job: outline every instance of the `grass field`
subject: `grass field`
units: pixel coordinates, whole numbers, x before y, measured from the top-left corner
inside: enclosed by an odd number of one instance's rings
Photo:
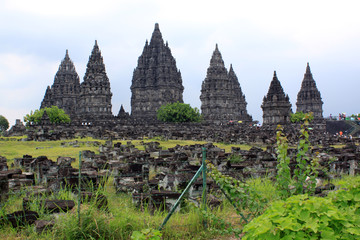
[[[22,137],[15,137],[10,138],[3,138],[0,141],[0,156],[5,156],[8,160],[9,166],[15,158],[21,158],[25,155],[31,155],[32,157],[45,156],[54,161],[59,157],[70,157],[78,159],[80,151],[89,150],[99,154],[99,144],[104,144],[106,140],[99,140],[91,138],[81,138],[68,140],[52,141],[39,142],[35,141],[21,141]],[[160,144],[163,149],[167,149],[179,145],[184,145],[205,144],[205,141],[172,140],[167,140],[167,141],[156,139],[145,139],[143,140],[136,140],[130,141],[140,150],[144,150],[144,146],[140,142],[150,142],[155,141],[160,142]],[[235,145],[216,143],[215,145],[227,152],[231,152],[231,147],[239,147],[244,150],[250,149],[251,145]],[[113,144],[120,142],[125,145],[127,140],[121,141],[115,140]],[[75,142],[75,147],[66,143],[70,142]]]

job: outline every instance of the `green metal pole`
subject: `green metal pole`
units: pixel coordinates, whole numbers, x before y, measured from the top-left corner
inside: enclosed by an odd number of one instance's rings
[[[170,218],[176,209],[184,195],[187,193],[190,187],[193,183],[198,177],[202,171],[203,169],[203,164],[198,170],[189,183],[186,187],[182,194],[180,196],[177,200],[167,216],[166,217],[163,222],[159,228],[160,232],[162,229]]]
[[[81,153],[82,153],[80,150],[79,155],[79,166],[78,183],[78,221],[79,227],[81,227],[80,216],[80,212],[81,196],[81,170],[82,166]]]
[[[206,202],[207,204],[206,190],[207,186],[206,185],[206,171],[207,173],[206,164],[206,149],[204,146],[202,149],[202,163],[203,169],[202,173],[203,177],[203,192],[202,196],[203,200],[203,207],[205,211],[207,211]],[[204,228],[207,228],[207,223],[205,219],[203,223],[204,224]]]

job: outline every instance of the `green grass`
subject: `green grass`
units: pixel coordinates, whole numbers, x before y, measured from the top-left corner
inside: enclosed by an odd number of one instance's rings
[[[47,141],[43,142],[31,141],[8,141],[4,140],[0,141],[0,155],[6,157],[11,162],[15,158],[22,158],[24,154],[33,156],[31,157],[45,156],[54,161],[60,156],[65,157],[70,157],[78,159],[79,152],[85,150],[89,150],[94,151],[98,154],[98,147],[93,146],[91,143],[96,141],[103,143],[105,142],[101,140],[96,140],[89,138],[84,139],[78,139],[55,141]],[[72,142],[77,140],[79,147],[66,146],[62,146],[61,143],[66,142]]]
[[[81,225],[78,224],[77,205],[72,211],[58,215],[54,228],[50,231],[45,232],[41,234],[36,233],[33,226],[27,226],[22,228],[14,229],[8,225],[0,226],[0,239],[129,239],[133,231],[139,231],[150,228],[158,229],[168,213],[160,210],[153,213],[145,206],[142,212],[133,205],[131,196],[127,194],[116,194],[112,184],[113,179],[110,177],[103,188],[99,189],[99,193],[106,195],[109,203],[109,212],[98,210],[93,202],[81,204]],[[216,238],[220,235],[212,230],[204,230],[201,209],[194,207],[191,203],[183,210],[174,214],[170,219],[162,231],[163,239],[203,239]],[[1,214],[22,210],[21,201],[24,194],[15,194],[10,197],[7,205],[2,209],[6,208],[5,212]],[[213,213],[220,217],[226,216],[228,220],[236,222],[238,218],[234,218],[234,212],[231,205],[225,202],[221,208],[214,209]],[[39,212],[41,219],[49,220],[53,217],[42,212],[43,210],[37,205],[39,201],[34,201],[31,205],[31,210],[35,210]],[[66,188],[55,196],[54,195],[46,198],[59,198],[77,200]],[[209,228],[214,227],[210,225]]]
[[[91,138],[80,138],[68,140],[50,141],[39,142],[37,141],[21,141],[22,137],[12,137],[10,138],[0,138],[0,156],[5,156],[8,160],[8,166],[12,163],[15,158],[22,158],[24,154],[33,156],[31,157],[45,156],[54,161],[60,156],[65,157],[70,157],[78,159],[80,151],[88,150],[93,151],[98,154],[100,149],[92,143],[97,142],[104,144],[106,140],[99,140]],[[143,143],[158,141],[163,149],[173,148],[177,145],[185,145],[204,144],[208,142],[202,141],[178,140],[171,140],[146,139],[142,140],[136,140],[130,141],[140,150],[145,150],[144,146],[140,143],[145,142]],[[227,152],[231,152],[231,147],[239,147],[242,149],[247,150],[252,147],[249,145],[240,145],[215,143],[215,145],[223,149]],[[60,145],[65,142],[74,142],[77,141],[78,147]],[[128,141],[124,140],[125,141],[113,141],[113,143],[121,142],[122,144],[126,145]],[[73,165],[74,167],[78,166],[77,160]]]

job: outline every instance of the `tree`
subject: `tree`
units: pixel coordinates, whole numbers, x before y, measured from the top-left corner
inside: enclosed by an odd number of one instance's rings
[[[8,121],[4,116],[0,115],[0,133],[7,130],[9,127],[9,123]]]
[[[171,103],[164,105],[159,108],[157,112],[157,116],[158,120],[165,122],[199,122],[201,121],[201,117],[198,109],[197,108],[193,108],[189,105],[191,104],[186,104],[178,102],[174,102],[176,103]]]
[[[65,113],[63,109],[61,109],[56,106],[53,106],[49,108],[49,107],[38,110],[32,111],[24,117],[24,121],[27,125],[35,123],[40,123],[43,115],[45,111],[49,117],[51,123],[69,123],[70,121],[70,117]]]

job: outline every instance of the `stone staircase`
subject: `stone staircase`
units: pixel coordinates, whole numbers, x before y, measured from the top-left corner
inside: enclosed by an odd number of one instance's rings
[[[351,127],[348,132],[349,135],[354,135],[358,132],[360,132],[360,127],[359,123],[360,123],[359,121],[347,121],[347,122]]]

